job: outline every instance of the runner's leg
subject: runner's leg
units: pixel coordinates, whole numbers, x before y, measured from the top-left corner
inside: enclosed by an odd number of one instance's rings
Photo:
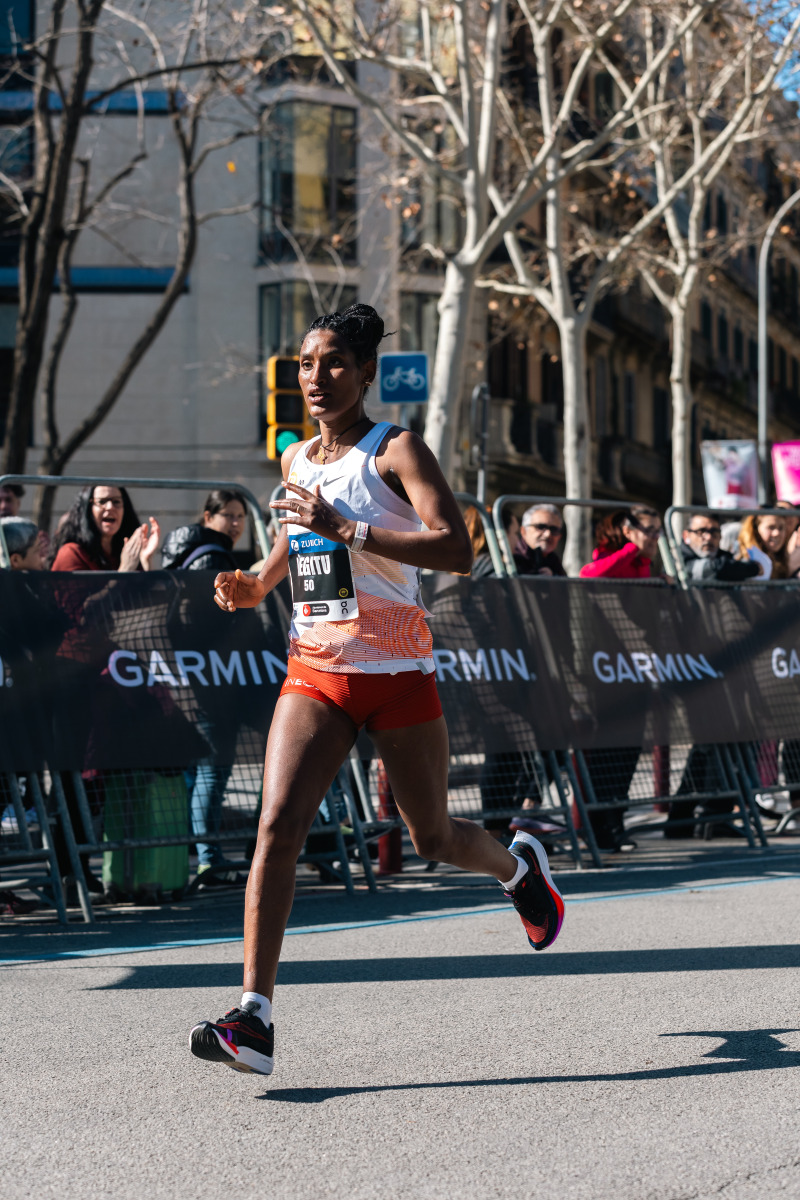
[[[290,693],[279,698],[270,730],[264,772],[264,789],[256,852],[252,863],[245,900],[244,951],[244,989],[272,998],[284,932],[294,898],[296,863],[319,805],[351,748],[357,732],[346,712],[306,696]]]
[[[513,879],[520,862],[495,839],[477,824],[466,819],[450,817],[447,810],[447,786],[449,743],[445,719],[439,716],[436,720],[413,726],[372,732],[371,736],[387,770],[396,802],[418,852],[422,857],[447,863],[464,869],[492,875],[502,882]]]

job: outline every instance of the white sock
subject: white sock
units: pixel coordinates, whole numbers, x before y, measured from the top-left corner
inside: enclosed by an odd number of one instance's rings
[[[242,997],[240,1007],[243,1007],[246,1003],[254,1002],[259,1005],[258,1009],[253,1015],[259,1017],[268,1028],[271,1022],[272,1003],[268,998],[260,994],[254,992],[244,991]]]
[[[529,864],[514,854],[513,856],[517,859],[518,867],[513,877],[510,881],[503,883],[501,880],[501,886],[507,891],[512,891],[519,882],[529,868]]]

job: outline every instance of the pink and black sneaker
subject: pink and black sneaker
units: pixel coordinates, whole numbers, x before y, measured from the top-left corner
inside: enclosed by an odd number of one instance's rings
[[[504,893],[511,900],[521,919],[532,947],[539,952],[554,942],[560,932],[564,916],[564,901],[552,878],[546,853],[541,843],[529,833],[518,831],[509,848],[510,852],[528,864],[528,869],[513,889]]]
[[[189,1044],[191,1052],[196,1056],[207,1061],[223,1063],[241,1072],[268,1075],[272,1073],[274,1064],[274,1025],[267,1027],[261,1019],[253,1014],[258,1006],[251,1002],[240,1008],[234,1008],[217,1022],[203,1021],[191,1030]]]

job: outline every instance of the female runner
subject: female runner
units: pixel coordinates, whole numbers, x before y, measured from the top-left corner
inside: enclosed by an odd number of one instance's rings
[[[287,497],[272,506],[285,511],[279,538],[259,576],[224,571],[215,578],[215,601],[225,612],[256,605],[290,573],[293,605],[288,673],[275,709],[268,741],[258,842],[247,886],[245,909],[244,992],[240,1005],[215,1022],[203,1021],[190,1032],[190,1047],[195,1056],[246,1071],[269,1075],[273,1068],[272,996],[281,946],[294,895],[296,863],[316,811],[364,724],[388,773],[397,804],[420,856],[495,876],[520,914],[531,944],[539,951],[554,942],[563,921],[564,903],[552,880],[543,846],[528,833],[517,833],[509,851],[472,821],[447,815],[448,735],[436,689],[430,635],[419,599],[419,568],[468,573],[472,548],[458,505],[432,453],[418,436],[389,423],[374,423],[364,413],[364,395],[374,379],[384,323],[372,307],[359,304],[313,321],[300,350],[299,379],[309,413],[320,425],[320,438],[291,445],[281,457]]]

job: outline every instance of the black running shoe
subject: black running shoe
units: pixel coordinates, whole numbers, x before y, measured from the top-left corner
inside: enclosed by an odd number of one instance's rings
[[[241,1072],[268,1075],[272,1073],[274,1064],[274,1025],[267,1027],[252,1011],[259,1006],[254,1002],[248,1002],[244,1007],[231,1010],[217,1022],[204,1021],[193,1028],[190,1034],[189,1047],[194,1055],[207,1061],[223,1063]]]
[[[504,892],[514,905],[523,923],[531,946],[538,951],[550,946],[559,934],[564,919],[564,904],[562,896],[553,882],[546,853],[540,842],[529,833],[517,832],[509,848],[513,854],[528,864],[528,870],[513,890]]]

